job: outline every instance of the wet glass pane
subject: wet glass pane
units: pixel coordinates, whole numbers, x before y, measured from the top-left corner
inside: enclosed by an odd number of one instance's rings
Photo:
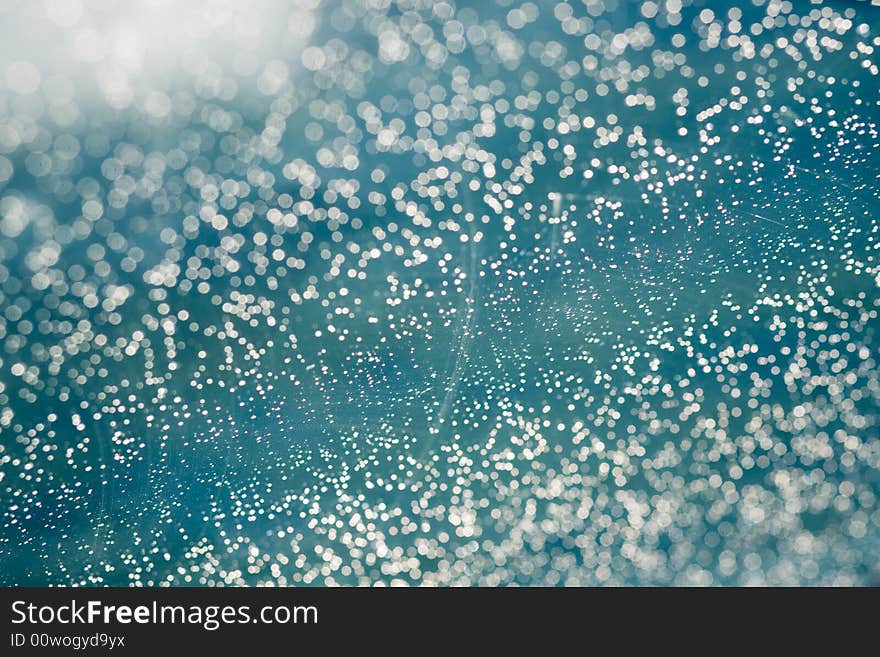
[[[140,1],[0,2],[0,583],[154,585],[219,584],[741,585],[866,584],[880,579],[880,474],[878,84],[880,8],[869,2],[626,0],[453,2],[449,0]]]

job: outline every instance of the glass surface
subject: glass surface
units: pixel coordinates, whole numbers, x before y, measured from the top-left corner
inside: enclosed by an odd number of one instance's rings
[[[126,2],[55,0],[0,5],[0,584],[161,585],[732,585],[871,584],[880,579],[880,473],[878,92],[880,9],[867,2],[696,1],[468,2],[414,0]]]

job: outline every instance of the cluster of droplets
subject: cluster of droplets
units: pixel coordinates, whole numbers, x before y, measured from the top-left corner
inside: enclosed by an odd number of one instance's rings
[[[755,1],[722,8],[696,0],[460,3],[420,0],[266,1],[258,12],[209,0],[191,10],[151,3],[114,10],[85,0],[54,0],[3,7],[11,50],[0,59],[0,577],[3,583],[174,585],[433,584],[860,584],[880,578],[880,378],[877,353],[880,267],[877,9],[866,3]],[[36,51],[25,42],[35,32],[55,34],[52,47]]]

